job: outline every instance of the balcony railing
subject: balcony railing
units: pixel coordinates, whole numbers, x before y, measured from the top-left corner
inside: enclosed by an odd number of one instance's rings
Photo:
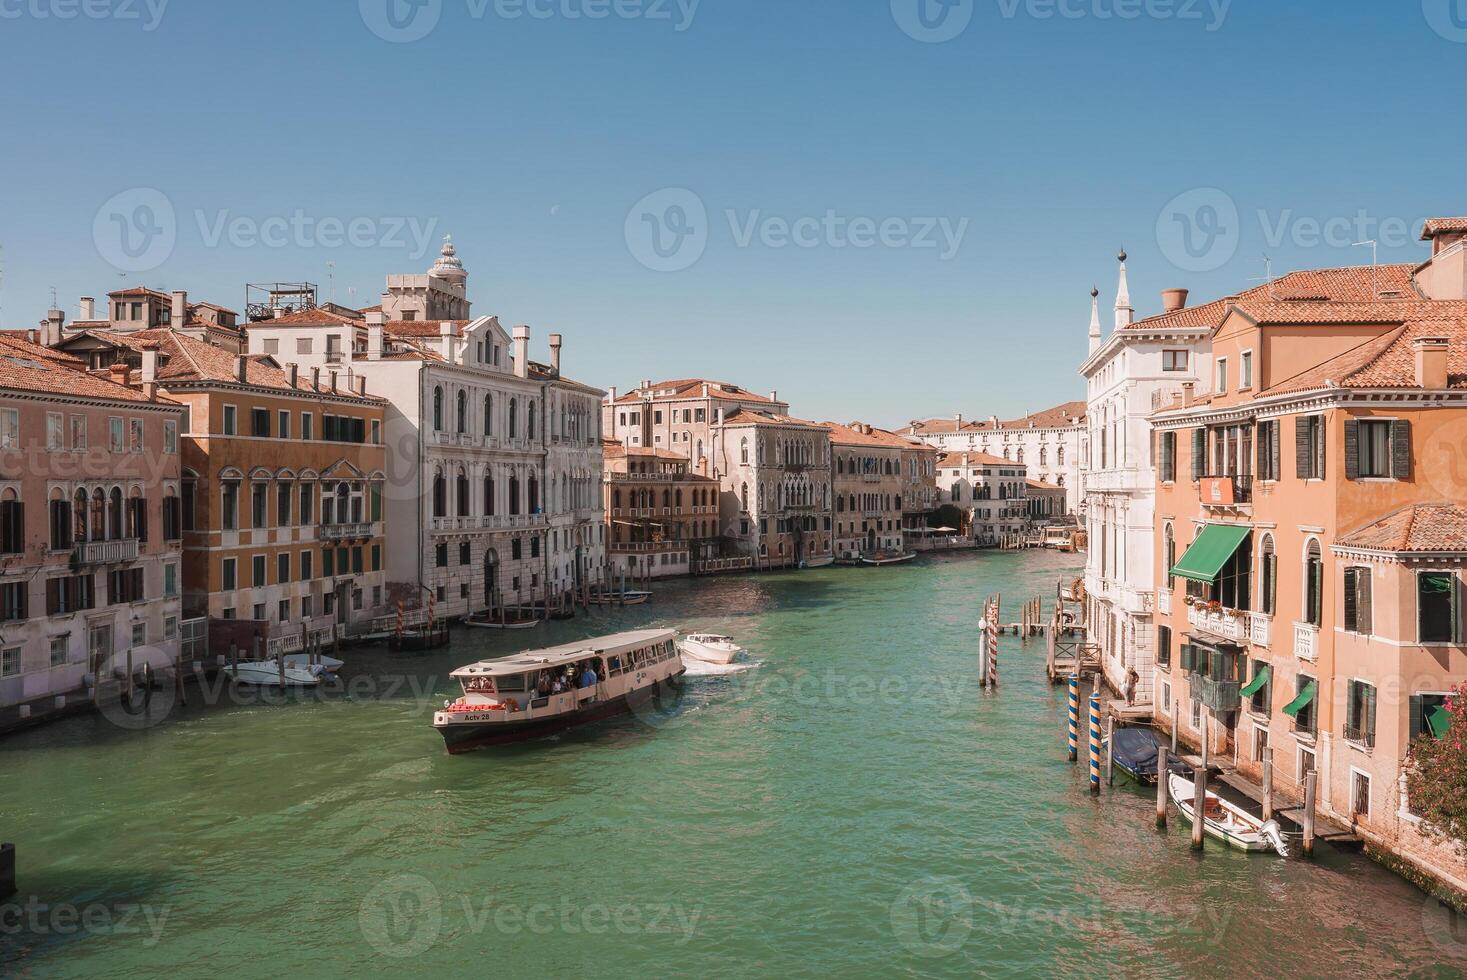
[[[1247,614],[1248,638],[1253,645],[1266,648],[1270,646],[1271,634],[1271,617],[1261,613],[1251,612]]]
[[[1172,592],[1164,588],[1158,592],[1158,606],[1159,610],[1162,615],[1171,615]]]
[[[1210,610],[1203,606],[1193,605],[1188,608],[1187,619],[1189,624],[1219,637],[1241,643],[1248,639],[1246,621],[1243,614],[1226,609],[1215,611]]]
[[[491,530],[526,529],[542,527],[546,524],[546,516],[542,514],[522,515],[492,515],[457,517],[439,517],[431,518],[430,524],[432,531],[461,531],[486,529]]]
[[[121,563],[136,560],[139,553],[139,541],[135,538],[77,543],[74,552],[75,561],[80,565],[87,565]]]
[[[1311,624],[1296,623],[1294,633],[1294,652],[1297,657],[1312,661],[1317,658],[1318,637],[1320,628]]]
[[[368,538],[374,536],[372,523],[360,522],[356,523],[321,524],[318,533],[321,540],[341,540],[357,538]]]
[[[1189,677],[1189,688],[1206,707],[1215,712],[1227,712],[1239,710],[1241,702],[1240,692],[1241,686],[1239,681],[1219,680],[1193,673]]]
[[[1202,481],[1202,505],[1210,507],[1229,507],[1252,504],[1253,479],[1249,474],[1217,477],[1205,477]]]

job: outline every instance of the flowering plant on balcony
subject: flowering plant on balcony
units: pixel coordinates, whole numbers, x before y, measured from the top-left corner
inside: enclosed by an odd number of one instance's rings
[[[1209,600],[1206,605],[1208,612],[1215,614],[1222,612],[1222,604],[1217,600]]]
[[[1420,814],[1432,831],[1467,846],[1467,683],[1455,688],[1442,707],[1446,716],[1444,730],[1439,728],[1440,720],[1425,724],[1426,730],[1412,745],[1408,762],[1407,791],[1412,810]]]

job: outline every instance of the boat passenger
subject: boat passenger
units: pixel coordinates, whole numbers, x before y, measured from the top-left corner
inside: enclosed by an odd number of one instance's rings
[[[553,694],[562,694],[565,690],[565,686],[561,678],[557,677],[552,683],[551,690]]]
[[[579,685],[582,689],[594,687],[598,682],[598,677],[592,662],[588,661],[583,672],[580,677],[580,681]]]
[[[549,696],[552,692],[552,683],[548,672],[542,671],[541,670],[536,687],[536,692],[538,697],[544,697]]]

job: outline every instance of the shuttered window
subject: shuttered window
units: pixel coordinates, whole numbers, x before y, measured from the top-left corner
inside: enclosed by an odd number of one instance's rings
[[[1156,661],[1159,666],[1169,667],[1171,662],[1171,650],[1172,636],[1170,627],[1160,625],[1156,626]]]
[[[1173,430],[1159,433],[1160,478],[1162,482],[1176,482],[1176,434]]]
[[[17,500],[0,502],[0,552],[7,554],[18,554],[25,551],[24,504]]]
[[[1344,569],[1344,630],[1351,632],[1369,635],[1372,631],[1373,620],[1372,613],[1372,581],[1369,567],[1352,567]]]
[[[1205,476],[1206,454],[1206,429],[1199,428],[1192,431],[1192,463],[1191,474],[1194,482],[1199,481]]]
[[[1281,478],[1280,462],[1279,421],[1275,419],[1258,422],[1257,430],[1257,472],[1260,480],[1275,481]]]
[[[1296,455],[1296,476],[1301,479],[1322,479],[1325,474],[1325,429],[1323,416],[1319,415],[1295,417]]]
[[[1360,681],[1352,681],[1349,685],[1346,723],[1344,734],[1347,739],[1373,748],[1375,741],[1376,693],[1374,686]]]

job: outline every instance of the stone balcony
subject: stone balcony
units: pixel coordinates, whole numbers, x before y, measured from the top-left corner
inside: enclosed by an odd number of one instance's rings
[[[110,564],[129,562],[137,559],[139,554],[139,541],[133,538],[115,540],[84,542],[76,544],[73,553],[74,562],[79,566]]]
[[[319,539],[325,541],[334,541],[369,538],[377,536],[374,524],[369,522],[325,524],[319,525],[318,534]]]
[[[430,520],[430,529],[436,532],[469,531],[478,530],[507,530],[543,528],[546,524],[546,517],[542,513],[531,515],[492,515],[457,517],[435,517]]]

